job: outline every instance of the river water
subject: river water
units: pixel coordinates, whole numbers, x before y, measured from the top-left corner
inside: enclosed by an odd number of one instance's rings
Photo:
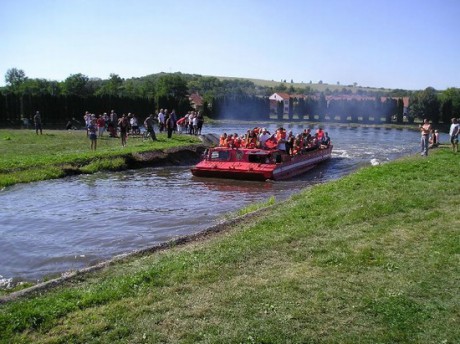
[[[332,159],[300,177],[287,181],[263,182],[210,179],[193,177],[188,166],[173,166],[75,176],[62,179],[13,186],[0,191],[0,283],[23,280],[36,281],[68,271],[86,267],[119,254],[155,245],[175,237],[200,231],[222,220],[226,213],[235,211],[254,202],[262,202],[273,196],[278,201],[285,199],[302,188],[339,178],[363,166],[385,162],[417,152],[419,148],[419,133],[406,129],[390,129],[367,127],[348,127],[332,126],[325,128],[331,137],[334,147]],[[204,127],[203,133],[244,133],[249,126],[242,124],[217,124]],[[299,125],[286,124],[285,128],[296,133],[304,128]],[[273,124],[266,127],[273,132],[275,128]],[[447,137],[441,137],[441,142],[446,142]]]

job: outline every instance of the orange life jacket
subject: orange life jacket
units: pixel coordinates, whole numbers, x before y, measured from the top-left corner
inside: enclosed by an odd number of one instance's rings
[[[220,138],[219,145],[221,147],[226,147],[227,145],[227,139],[226,137],[222,135]]]

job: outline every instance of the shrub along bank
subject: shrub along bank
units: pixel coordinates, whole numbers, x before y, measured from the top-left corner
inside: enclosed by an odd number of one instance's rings
[[[128,145],[122,148],[120,139],[114,138],[109,138],[107,134],[98,140],[96,151],[90,151],[90,142],[84,130],[73,131],[53,130],[45,130],[43,135],[36,135],[34,130],[0,130],[0,188],[13,184],[57,178],[80,173],[92,173],[102,170],[117,170],[154,164],[160,161],[187,159],[197,160],[202,150],[199,146],[200,141],[197,137],[188,135],[175,135],[169,140],[164,133],[157,135],[158,141],[144,140],[140,136],[128,138]]]
[[[144,342],[271,343],[301,342],[364,343],[454,343],[460,338],[459,321],[460,250],[459,233],[460,185],[458,181],[460,157],[442,147],[426,157],[414,156],[378,166],[366,168],[339,180],[307,189],[282,204],[276,204],[257,219],[243,222],[227,231],[203,240],[136,258],[131,258],[38,295],[33,295],[0,305],[0,342],[62,343],[66,342],[83,343],[89,342],[108,343]]]

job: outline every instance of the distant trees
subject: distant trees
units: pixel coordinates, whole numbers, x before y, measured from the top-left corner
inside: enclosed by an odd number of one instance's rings
[[[444,123],[449,123],[452,117],[457,117],[460,113],[460,89],[454,88],[449,88],[442,92],[436,91],[433,87],[429,87],[424,90],[412,93],[410,97],[409,118],[409,122],[417,119],[421,120],[426,118],[436,124],[441,121]]]
[[[150,113],[160,108],[174,109],[180,115],[192,109],[188,95],[198,92],[203,99],[202,112],[215,118],[235,116],[241,119],[257,118],[261,116],[267,119],[270,111],[267,107],[268,97],[277,91],[294,95],[304,95],[290,101],[289,118],[308,116],[317,120],[363,121],[384,119],[389,122],[396,116],[397,123],[402,123],[404,114],[408,115],[409,122],[426,117],[434,123],[442,122],[448,123],[451,117],[460,115],[460,89],[450,88],[441,92],[429,87],[420,91],[409,91],[398,89],[389,91],[368,89],[354,85],[342,86],[337,81],[337,87],[330,85],[322,93],[318,93],[311,81],[309,85],[295,85],[293,78],[288,86],[285,79],[275,86],[256,85],[252,80],[233,78],[221,78],[179,73],[164,73],[154,74],[139,78],[124,79],[112,72],[107,79],[92,78],[80,73],[70,75],[62,82],[39,79],[28,78],[23,70],[11,67],[5,74],[6,87],[0,87],[0,121],[14,122],[28,111],[34,107],[60,112],[56,120],[79,113],[81,109],[95,111],[99,109],[116,108],[119,112],[126,108]],[[358,95],[368,98],[364,99],[325,100],[328,95]],[[280,106],[272,111],[282,120],[285,109]],[[410,97],[410,107],[407,113],[402,97]],[[380,102],[380,96],[387,96],[387,101]]]

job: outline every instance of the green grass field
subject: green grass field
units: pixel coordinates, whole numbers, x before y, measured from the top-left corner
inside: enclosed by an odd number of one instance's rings
[[[431,152],[427,158],[414,156],[378,166],[365,168],[339,180],[307,189],[282,204],[278,203],[262,211],[258,218],[241,222],[227,231],[196,242],[121,262],[85,277],[80,277],[50,291],[20,299],[0,306],[0,343],[458,343],[460,336],[460,216],[460,185],[458,181],[460,158],[444,146]]]
[[[73,131],[55,130],[45,130],[42,135],[36,135],[34,130],[10,130],[0,129],[0,188],[17,183],[28,182],[63,177],[71,170],[87,173],[91,173],[101,170],[116,170],[124,168],[126,155],[138,152],[157,150],[163,150],[175,147],[187,146],[201,142],[198,138],[187,135],[175,135],[169,140],[165,134],[158,135],[158,141],[144,140],[140,137],[128,138],[127,146],[122,148],[120,138],[109,138],[107,134],[98,140],[96,151],[90,151],[90,142],[84,130]]]

